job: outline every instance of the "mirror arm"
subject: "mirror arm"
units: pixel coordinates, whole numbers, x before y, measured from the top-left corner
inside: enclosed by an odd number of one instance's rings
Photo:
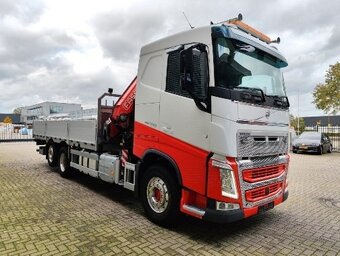
[[[190,91],[192,90],[187,90],[187,91],[194,101],[196,105],[201,111],[208,112],[208,108],[202,104],[202,102]]]

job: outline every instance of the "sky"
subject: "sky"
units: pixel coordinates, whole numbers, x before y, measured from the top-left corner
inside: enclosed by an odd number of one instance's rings
[[[15,108],[47,101],[55,101],[81,104],[85,108],[95,107],[98,97],[110,87],[117,93],[121,93],[136,75],[140,48],[145,44],[169,35],[190,29],[183,15],[183,11],[194,27],[209,25],[210,21],[217,22],[237,17],[238,13],[243,13],[243,21],[273,38],[281,37],[281,42],[278,46],[290,65],[284,69],[285,82],[291,106],[289,111],[295,116],[310,116],[323,115],[322,111],[316,109],[313,103],[312,93],[315,86],[323,81],[328,66],[340,61],[340,1],[300,0],[210,0],[174,0],[170,1],[152,0],[143,1],[133,0],[118,1],[106,0],[0,0],[0,113],[11,113]]]

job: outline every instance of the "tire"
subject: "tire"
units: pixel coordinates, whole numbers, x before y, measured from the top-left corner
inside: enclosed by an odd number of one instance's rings
[[[60,175],[64,178],[67,178],[71,176],[72,172],[72,170],[70,166],[70,161],[68,157],[67,147],[62,147],[59,152],[59,171]]]
[[[318,154],[321,155],[323,154],[323,148],[324,147],[320,146]]]
[[[142,204],[145,212],[148,218],[153,222],[161,226],[166,227],[170,227],[174,226],[177,217],[179,213],[180,193],[180,188],[175,178],[171,174],[171,170],[162,165],[151,165],[146,171],[146,172],[142,178],[141,189]]]
[[[328,152],[327,150],[328,153],[332,153],[332,145],[330,145]]]
[[[54,167],[58,165],[58,149],[55,143],[51,142],[50,141],[47,145],[47,151],[46,156],[49,166]]]
[[[297,152],[297,150],[293,150],[292,152],[296,154]]]

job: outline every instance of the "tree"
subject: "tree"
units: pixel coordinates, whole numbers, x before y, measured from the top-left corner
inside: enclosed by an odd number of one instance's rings
[[[313,99],[314,97],[313,103],[317,106],[315,107],[322,110],[328,114],[337,114],[340,110],[340,63],[338,62],[334,65],[330,65],[329,69],[326,71],[325,80],[325,84],[319,84],[314,88],[313,95]]]
[[[290,115],[290,123],[291,127],[293,127],[295,131],[296,131],[298,135],[302,133],[305,129],[305,123],[303,118],[301,117],[297,118],[299,117],[295,117],[292,115]]]
[[[19,108],[15,108],[13,111],[14,114],[21,114],[22,111],[22,107],[18,107]]]

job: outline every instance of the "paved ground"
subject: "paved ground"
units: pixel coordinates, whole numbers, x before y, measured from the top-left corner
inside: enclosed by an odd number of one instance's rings
[[[168,255],[320,255],[340,255],[340,153],[321,155],[292,155],[289,178],[290,196],[285,203],[262,215],[230,225],[214,225],[183,216],[179,221],[179,226],[173,230],[164,229],[151,223],[145,218],[140,205],[131,194],[110,185],[81,174],[70,180],[63,179],[54,171],[49,168],[44,157],[36,153],[34,143],[1,143],[0,148],[0,255]]]

